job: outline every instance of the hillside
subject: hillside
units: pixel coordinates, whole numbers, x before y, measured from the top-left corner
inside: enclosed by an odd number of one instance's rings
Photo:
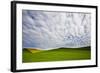
[[[91,52],[90,47],[82,47],[80,48],[60,48],[52,50],[42,50],[32,49],[34,50],[30,49],[31,50],[27,49],[23,49],[23,62],[25,63],[36,62],[40,62],[55,61],[63,61],[67,60],[65,61],[70,60],[86,60],[91,58]]]

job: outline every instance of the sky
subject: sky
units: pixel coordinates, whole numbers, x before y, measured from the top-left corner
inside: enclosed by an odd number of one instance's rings
[[[58,11],[60,12],[54,11],[44,11],[28,10],[23,10],[22,13],[22,40],[23,48],[36,48],[46,50],[58,48],[62,47],[71,48],[83,47],[90,46],[91,44],[91,14],[89,13],[72,12],[62,12]]]

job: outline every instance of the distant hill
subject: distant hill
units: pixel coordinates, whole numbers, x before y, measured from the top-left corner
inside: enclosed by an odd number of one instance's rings
[[[25,48],[23,49],[32,53],[36,53],[41,51],[43,50],[39,50],[34,48]]]
[[[23,49],[27,50],[32,53],[35,53],[43,51],[52,51],[57,50],[68,49],[72,49],[70,50],[74,49],[78,50],[76,49],[80,50],[78,49],[82,50],[80,49],[86,50],[90,50],[91,48],[89,45],[88,47],[84,47],[76,48],[64,48],[66,47],[57,48],[50,50],[43,50],[32,48],[25,48]]]
[[[63,47],[57,49],[80,49],[78,48],[83,49],[91,49],[91,46],[86,46],[88,47],[84,47],[74,48],[69,48]]]

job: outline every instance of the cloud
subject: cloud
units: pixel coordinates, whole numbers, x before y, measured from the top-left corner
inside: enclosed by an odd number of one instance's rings
[[[23,10],[22,13],[22,20],[23,40],[22,38],[23,44],[23,48],[27,48],[25,47],[32,48],[36,48],[47,49],[63,47],[81,47],[90,46],[91,36],[91,22],[90,24],[91,18],[91,14],[83,13],[76,13],[72,12],[74,13],[64,12],[57,12],[41,11]]]

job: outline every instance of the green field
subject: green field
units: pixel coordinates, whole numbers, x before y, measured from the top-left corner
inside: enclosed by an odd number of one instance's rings
[[[63,61],[67,60],[65,61],[70,60],[84,60],[91,59],[91,51],[90,47],[85,47],[81,48],[60,48],[52,50],[39,50],[33,49],[33,50],[28,48],[24,48],[23,51],[22,57],[23,56],[22,58],[24,59],[22,59],[24,64],[25,63],[36,62],[40,62],[55,61]]]

